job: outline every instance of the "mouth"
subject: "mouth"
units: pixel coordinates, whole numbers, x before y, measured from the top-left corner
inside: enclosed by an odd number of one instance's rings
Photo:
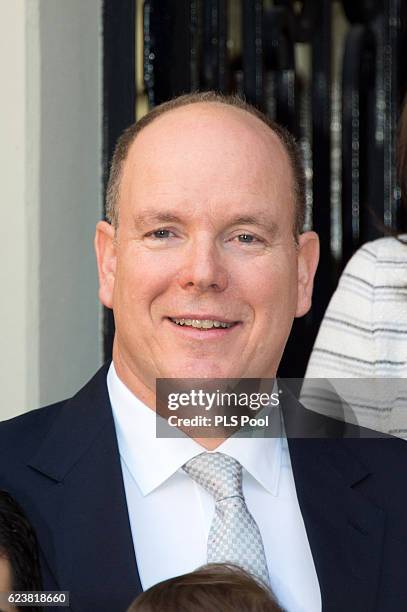
[[[186,316],[182,317],[166,317],[176,329],[177,328],[182,332],[192,333],[201,337],[208,337],[224,335],[228,333],[236,327],[241,324],[241,321],[233,321],[207,316],[203,317],[191,316]]]
[[[172,322],[180,326],[191,327],[198,329],[206,329],[221,328],[226,329],[231,327],[237,324],[237,321],[233,322],[229,322],[222,320],[216,319],[180,318],[176,318],[168,317]]]

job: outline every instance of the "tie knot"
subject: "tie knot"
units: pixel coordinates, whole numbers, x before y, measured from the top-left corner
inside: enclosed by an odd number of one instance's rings
[[[194,480],[214,496],[216,502],[225,498],[238,496],[243,498],[242,487],[242,466],[237,460],[227,455],[220,453],[209,453],[205,452],[189,460],[183,467],[184,471]]]

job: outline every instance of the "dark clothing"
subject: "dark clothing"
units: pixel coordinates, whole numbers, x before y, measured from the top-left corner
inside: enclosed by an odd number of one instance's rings
[[[106,382],[106,364],[83,389],[71,399],[21,416],[0,424],[0,487],[8,490],[21,505],[36,531],[39,543],[45,590],[69,590],[73,612],[123,612],[141,590],[129,521],[119,455]],[[356,427],[343,424],[307,410],[285,391],[282,405],[297,493],[319,581],[324,612],[405,612],[407,604],[406,562],[407,558],[407,489],[405,485],[407,468],[407,443],[392,437],[359,439]]]

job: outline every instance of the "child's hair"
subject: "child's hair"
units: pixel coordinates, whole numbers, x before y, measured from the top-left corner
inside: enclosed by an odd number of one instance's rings
[[[42,589],[42,583],[38,555],[36,536],[30,524],[21,508],[6,491],[0,490],[0,557],[8,561],[11,572],[11,591],[34,591]],[[41,609],[35,606],[23,607],[27,612]]]
[[[284,612],[277,603],[268,587],[239,567],[231,564],[208,564],[193,572],[166,580],[155,585],[140,595],[131,605],[128,612],[260,612]]]

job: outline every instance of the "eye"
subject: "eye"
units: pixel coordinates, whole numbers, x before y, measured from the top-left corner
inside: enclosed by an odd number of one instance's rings
[[[164,228],[160,228],[160,229],[155,230],[146,234],[146,237],[150,237],[154,239],[161,240],[171,237],[169,235],[174,233],[169,230]]]
[[[253,235],[248,233],[242,233],[237,236],[238,239],[240,243],[247,244],[253,244],[261,242],[263,242]]]

